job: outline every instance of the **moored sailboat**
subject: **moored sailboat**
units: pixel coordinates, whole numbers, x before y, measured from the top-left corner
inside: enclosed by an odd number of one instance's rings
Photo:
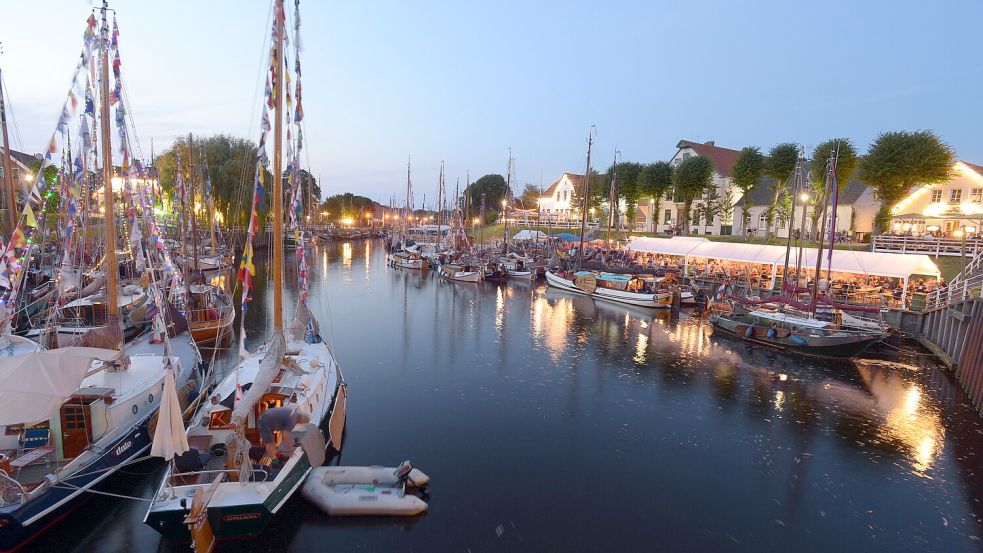
[[[267,343],[251,355],[242,348],[245,359],[219,383],[209,399],[195,414],[186,436],[193,455],[185,462],[170,465],[143,521],[166,536],[188,539],[188,523],[196,533],[206,523],[216,539],[239,539],[258,535],[299,487],[311,469],[323,463],[326,441],[336,450],[341,450],[346,408],[346,390],[340,368],[320,337],[316,321],[306,305],[307,286],[304,248],[297,248],[299,299],[293,322],[285,328],[283,313],[283,206],[282,179],[274,177],[272,185],[274,298],[273,305],[274,333]],[[267,101],[274,115],[272,175],[283,175],[283,125],[285,119],[297,124],[297,147],[293,146],[288,128],[288,181],[294,188],[299,156],[301,110],[299,70],[295,97],[284,86],[286,33],[284,0],[275,0]],[[259,147],[256,165],[256,181],[240,276],[243,287],[243,312],[248,305],[254,268],[252,241],[260,227],[259,204],[264,193],[267,158],[264,146]],[[268,410],[287,408],[298,424],[279,429],[280,439],[276,441],[261,421]],[[264,106],[261,146],[270,128],[268,114]],[[319,426],[328,424],[329,440],[325,439]],[[294,51],[294,61],[299,68],[298,52]],[[211,459],[201,460],[204,453],[211,453]],[[286,94],[287,114],[282,106]],[[299,15],[294,26],[299,32]]]

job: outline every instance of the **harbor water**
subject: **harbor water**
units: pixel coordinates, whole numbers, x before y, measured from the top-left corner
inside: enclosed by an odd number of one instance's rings
[[[679,315],[611,304],[546,288],[545,283],[472,284],[444,282],[429,274],[386,267],[382,241],[333,242],[309,250],[311,305],[349,383],[348,416],[343,452],[330,463],[395,465],[407,458],[433,478],[429,513],[413,519],[328,518],[297,494],[258,540],[223,544],[219,551],[483,552],[488,551],[798,551],[983,552],[983,426],[960,387],[931,358],[903,341],[883,349],[874,360],[816,362],[714,336],[703,316],[684,309]],[[147,502],[96,495],[30,547],[30,551],[188,551],[188,544],[161,543],[158,533],[141,523]],[[104,491],[148,499],[157,489],[162,463],[145,463],[125,468]],[[269,331],[269,282],[261,262],[254,299],[246,316],[250,347],[256,348]],[[296,298],[296,266],[287,266],[288,312]],[[234,350],[216,362],[229,368]]]

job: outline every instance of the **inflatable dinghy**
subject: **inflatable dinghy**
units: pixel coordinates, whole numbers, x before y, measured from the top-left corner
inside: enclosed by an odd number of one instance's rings
[[[420,495],[428,498],[429,477],[406,461],[398,467],[369,466],[365,467],[319,467],[312,470],[302,489],[302,495],[329,515],[337,516],[413,516],[426,512],[428,505]]]

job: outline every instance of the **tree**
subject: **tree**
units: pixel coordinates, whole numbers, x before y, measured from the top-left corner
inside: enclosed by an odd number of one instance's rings
[[[794,171],[799,155],[799,147],[794,143],[787,142],[778,144],[771,148],[768,159],[765,165],[765,174],[775,179],[772,199],[766,211],[766,241],[772,237],[773,223],[780,196],[787,185],[787,181]]]
[[[651,215],[653,226],[653,231],[657,229],[659,212],[661,208],[661,202],[673,186],[673,168],[668,162],[660,161],[643,166],[638,176],[638,188],[641,196],[652,198],[654,204]]]
[[[758,147],[748,146],[740,151],[732,169],[732,176],[733,184],[742,192],[743,200],[741,214],[741,227],[746,237],[748,236],[747,229],[750,223],[749,203],[749,193],[761,181],[764,169],[764,157]]]
[[[700,198],[696,206],[695,211],[698,215],[705,229],[713,225],[713,220],[722,211],[722,206],[725,202],[718,193],[716,187],[711,185]]]
[[[638,179],[642,168],[642,164],[634,162],[623,162],[612,165],[607,172],[608,176],[617,174],[616,184],[619,200],[624,200],[626,206],[626,210],[625,214],[629,221],[634,221],[635,213],[639,196]]]
[[[588,182],[588,210],[593,209],[598,210],[603,202],[608,199],[610,188],[610,183],[608,175],[599,174],[596,170],[592,169],[590,178]],[[578,194],[583,193],[578,190]]]
[[[501,175],[497,174],[488,174],[483,176],[468,186],[465,192],[470,197],[471,214],[468,216],[477,216],[480,212],[482,204],[482,198],[484,198],[486,209],[486,220],[492,221],[489,209],[500,209],[502,200],[507,196],[508,188],[505,178]]]
[[[539,199],[541,194],[538,186],[530,183],[526,183],[520,197],[520,201],[523,209],[533,209],[537,208]]]
[[[821,210],[820,206],[830,199],[826,197],[826,189],[827,166],[834,153],[837,155],[836,170],[837,190],[843,191],[859,165],[860,160],[855,148],[850,140],[846,138],[838,138],[825,141],[816,146],[812,153],[810,168],[813,207],[811,217],[812,234],[816,235]]]
[[[682,161],[673,173],[673,182],[676,195],[680,197],[684,204],[682,225],[684,234],[688,234],[690,217],[692,212],[692,205],[695,199],[702,195],[706,190],[713,186],[713,164],[706,156],[695,156]]]
[[[194,137],[196,165],[202,161],[206,162],[217,212],[223,213],[225,225],[245,225],[249,218],[256,163],[256,146],[251,140],[221,134],[205,138]],[[180,152],[184,171],[184,178],[188,179],[189,171],[188,143],[186,137],[182,137],[155,159],[155,165],[158,170],[165,211],[172,212],[179,208],[171,206],[176,180],[176,156]],[[272,190],[272,175],[266,170],[264,181],[267,185],[265,207],[260,213],[261,219],[272,205],[269,195]],[[199,195],[203,193],[203,181],[195,187]]]
[[[917,184],[933,184],[945,182],[951,178],[955,159],[954,151],[931,130],[910,132],[902,131],[881,133],[872,144],[860,164],[860,177],[862,181],[872,187],[882,203],[875,219],[875,232],[885,230],[890,224],[890,209],[908,195]]]
[[[377,205],[374,201],[369,198],[349,193],[344,193],[328,197],[321,205],[321,210],[329,213],[328,218],[332,221],[339,221],[346,218],[358,221],[362,220],[366,213],[374,213]]]

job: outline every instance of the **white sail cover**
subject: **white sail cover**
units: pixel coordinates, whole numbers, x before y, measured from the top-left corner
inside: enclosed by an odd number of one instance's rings
[[[158,415],[158,420],[153,439],[150,455],[156,457],[161,457],[168,461],[179,455],[188,451],[189,447],[185,431],[180,404],[178,399],[173,370],[169,368],[166,372],[163,394]]]
[[[286,344],[282,332],[277,332],[272,337],[265,350],[265,355],[260,362],[260,366],[250,388],[236,404],[232,416],[232,420],[241,426],[253,408],[262,398],[279,372],[279,368],[286,351]]]
[[[46,351],[40,351],[12,357],[0,358],[0,426],[43,421],[53,417],[67,398],[78,389],[91,365],[93,359],[108,361],[120,355],[118,351],[96,348],[73,347]]]

